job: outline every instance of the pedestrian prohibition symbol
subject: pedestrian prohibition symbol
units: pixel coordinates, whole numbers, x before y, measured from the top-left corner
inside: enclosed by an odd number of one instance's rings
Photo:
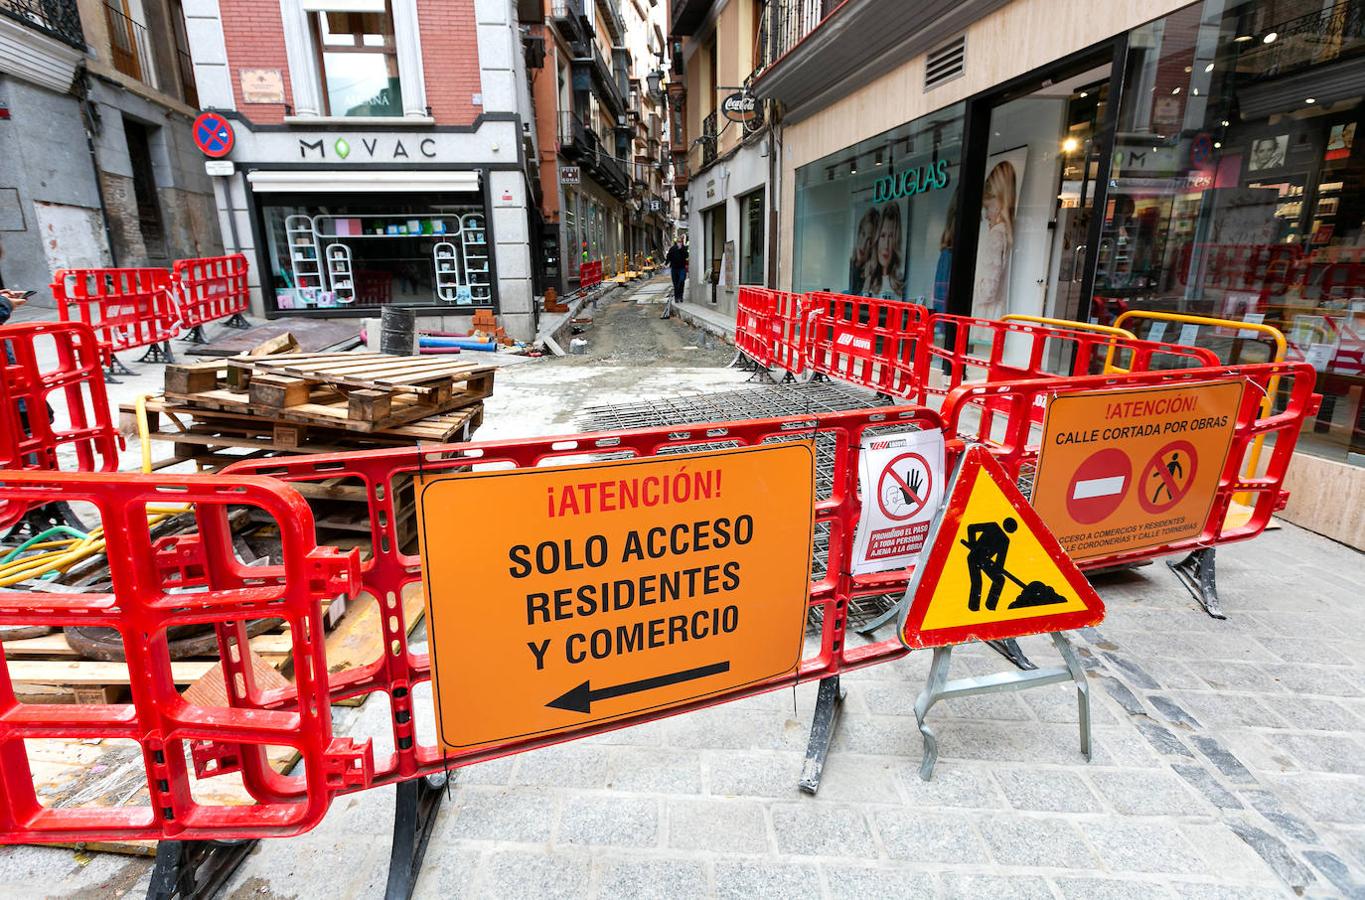
[[[800,662],[807,609],[814,514],[814,444],[804,441],[696,454],[658,456],[631,460],[420,477],[416,491],[439,737],[446,748],[490,746],[520,737],[550,735],[711,697],[794,672]],[[469,510],[491,510],[491,522],[471,528]]]
[[[203,112],[192,123],[192,133],[195,144],[206,156],[216,159],[227,156],[231,151],[235,143],[235,134],[229,121],[217,112]]]
[[[977,640],[995,640],[1095,625],[1104,618],[1104,605],[1086,579],[986,448],[974,444],[964,452],[953,478],[949,497],[930,531],[927,556],[923,555],[905,595],[910,599],[903,607],[900,630],[903,643],[912,649],[950,645]]]

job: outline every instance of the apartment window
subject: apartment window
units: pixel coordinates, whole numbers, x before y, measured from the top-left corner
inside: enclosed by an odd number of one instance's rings
[[[747,285],[761,285],[765,282],[764,273],[764,191],[760,189],[738,198],[740,218],[740,262],[739,283]]]
[[[324,114],[335,116],[401,116],[403,112],[392,12],[388,2],[381,2],[370,12],[320,10],[309,13],[323,90]]]

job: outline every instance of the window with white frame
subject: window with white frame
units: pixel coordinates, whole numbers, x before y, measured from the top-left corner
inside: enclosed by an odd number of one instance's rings
[[[354,117],[377,116],[402,116],[404,111],[397,56],[393,14],[389,0],[305,0],[317,63],[324,115]]]

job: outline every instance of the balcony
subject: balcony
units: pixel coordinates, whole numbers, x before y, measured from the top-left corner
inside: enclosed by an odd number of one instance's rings
[[[605,147],[596,132],[585,124],[582,119],[570,112],[560,112],[559,133],[559,151],[565,158],[577,163],[615,197],[622,200],[629,195],[630,186],[626,163],[613,155],[609,148]]]
[[[923,0],[917,3],[886,3],[881,0],[846,0],[838,4],[825,0],[788,0],[767,3],[761,28],[765,38],[759,72],[752,82],[753,92],[762,100],[776,99],[785,103],[790,122],[798,121],[808,113],[801,107],[817,98],[822,107],[846,96],[879,76],[948,40],[990,13],[1007,4],[1008,0]]]
[[[591,32],[585,28],[585,12],[583,0],[553,0],[550,18],[564,36],[572,42],[579,42],[589,39]]]
[[[0,0],[0,15],[10,18],[79,50],[86,49],[76,0]]]
[[[146,26],[127,16],[120,6],[105,2],[105,14],[109,29],[111,54],[114,67],[125,75],[148,84],[154,84],[154,78]]]
[[[610,115],[615,119],[626,114],[626,100],[618,85],[613,72],[594,42],[590,45],[576,44],[574,48],[574,57],[571,61],[573,69],[573,85],[575,91],[584,92],[597,88],[594,92],[606,106]]]
[[[712,4],[710,0],[673,0],[673,15],[669,33],[674,37],[685,37],[693,35],[705,19]]]

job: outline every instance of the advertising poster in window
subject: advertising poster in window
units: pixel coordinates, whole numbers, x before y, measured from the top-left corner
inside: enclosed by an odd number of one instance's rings
[[[849,263],[849,282],[848,293],[865,296],[899,300],[904,298],[906,275],[906,209],[901,199],[888,202],[862,206],[856,220],[852,250]]]
[[[1028,145],[1018,147],[996,153],[988,157],[983,193],[972,306],[972,315],[995,320],[1008,313],[1009,273],[1019,192],[1024,178]]]

